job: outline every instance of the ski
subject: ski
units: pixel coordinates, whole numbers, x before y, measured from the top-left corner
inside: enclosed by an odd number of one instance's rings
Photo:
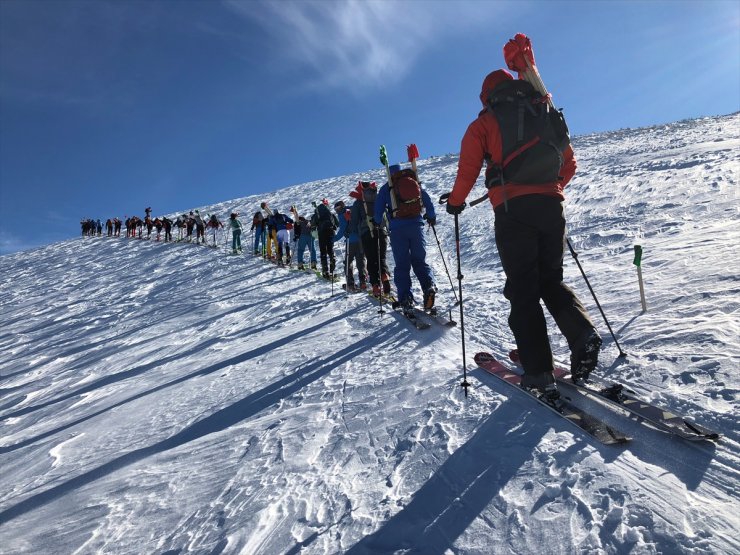
[[[321,279],[328,281],[339,282],[340,278],[333,274],[332,273],[330,278],[325,278],[320,270],[314,270],[314,273]]]
[[[473,358],[479,367],[503,381],[515,387],[555,413],[562,417],[605,445],[625,444],[631,439],[622,432],[608,425],[595,416],[572,404],[568,399],[561,395],[556,404],[549,403],[528,390],[520,388],[521,374],[515,372],[497,360],[489,353],[479,352]]]
[[[393,310],[405,318],[414,325],[417,330],[423,330],[431,328],[432,324],[423,320],[419,316],[419,310],[415,309],[412,311],[405,311],[399,306],[392,306]]]
[[[341,286],[344,291],[349,294],[358,294],[365,293],[367,289],[363,289],[359,287],[350,287],[348,288],[346,283]]]
[[[382,298],[384,304],[388,304],[396,302],[396,298],[391,294],[381,294]],[[370,297],[376,301],[379,301],[379,297],[373,294],[372,288],[368,288],[366,292]]]
[[[628,389],[621,383],[608,381],[592,374],[586,382],[574,383],[571,379],[570,371],[562,367],[556,366],[555,373],[556,378],[559,382],[575,388],[587,395],[595,396],[611,405],[622,409],[637,416],[659,430],[670,433],[689,441],[719,440],[720,434],[693,422],[681,415],[676,414],[652,403],[643,400],[634,395],[634,392]],[[518,352],[515,350],[510,352],[509,357],[514,363],[519,363]]]
[[[289,270],[294,272],[309,273],[313,272],[313,270],[308,267],[301,268],[292,266],[288,267]]]
[[[426,315],[426,317],[443,327],[454,327],[458,324],[456,321],[446,317],[441,314],[439,310],[436,307],[431,309],[424,309],[422,313]]]

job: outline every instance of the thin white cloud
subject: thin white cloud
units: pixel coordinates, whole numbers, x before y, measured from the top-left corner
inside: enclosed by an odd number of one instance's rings
[[[274,56],[265,62],[283,64],[290,63],[311,69],[316,78],[309,85],[320,87],[325,86],[355,90],[361,87],[387,85],[403,78],[418,58],[430,45],[450,36],[472,30],[490,21],[495,11],[491,3],[475,2],[360,0],[287,0],[279,1],[227,0],[227,5],[242,17],[256,23],[267,35]]]

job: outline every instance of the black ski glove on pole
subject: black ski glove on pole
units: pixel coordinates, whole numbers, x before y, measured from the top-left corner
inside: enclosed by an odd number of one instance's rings
[[[464,201],[462,205],[458,206],[449,204],[449,198],[451,195],[450,191],[440,196],[439,201],[439,205],[446,204],[446,211],[451,214],[456,215],[460,214],[466,206],[466,204]]]
[[[461,214],[467,205],[464,201],[463,204],[458,206],[450,204],[447,201],[446,207],[446,211],[450,214],[456,215]]]

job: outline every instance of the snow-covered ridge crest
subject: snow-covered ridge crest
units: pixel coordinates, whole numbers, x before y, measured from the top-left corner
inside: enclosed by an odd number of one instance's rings
[[[0,553],[539,553],[616,553],[738,553],[738,403],[740,355],[738,336],[738,198],[740,114],[575,138],[580,170],[567,190],[570,238],[629,359],[619,359],[574,263],[566,260],[566,278],[590,308],[606,341],[599,372],[625,383],[637,393],[723,433],[718,445],[688,445],[590,402],[588,406],[635,438],[626,448],[602,447],[505,385],[473,368],[472,354],[483,349],[503,358],[512,346],[501,270],[493,242],[491,209],[485,204],[462,213],[462,263],[470,394],[466,400],[460,389],[462,366],[459,330],[418,332],[391,315],[382,316],[365,296],[345,297],[312,276],[285,271],[250,257],[227,257],[221,249],[124,239],[79,238],[36,250],[0,257]],[[202,213],[227,214],[236,207],[248,222],[262,199],[285,212],[293,203],[305,214],[314,200],[345,198],[358,179],[383,180],[380,168],[199,208]],[[457,169],[455,155],[419,160],[420,175],[433,197],[450,189]],[[648,312],[642,315],[632,257],[634,243],[643,245]],[[429,235],[429,254],[440,288],[440,305],[451,304],[452,297],[436,243]],[[452,269],[455,249],[450,217],[438,214],[438,236]],[[567,346],[551,324],[553,348],[560,360],[567,360]]]

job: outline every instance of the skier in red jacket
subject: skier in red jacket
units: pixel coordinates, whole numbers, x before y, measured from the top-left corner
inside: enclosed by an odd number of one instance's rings
[[[558,154],[559,166],[555,168],[555,178],[544,182],[538,179],[517,181],[506,174],[506,167],[528,146],[522,146],[521,121],[501,119],[502,125],[493,109],[497,102],[511,101],[506,92],[521,83],[505,70],[497,70],[485,77],[480,95],[484,108],[469,126],[462,140],[457,176],[452,190],[447,200],[447,212],[458,215],[466,206],[465,200],[475,184],[485,161],[488,193],[495,215],[495,240],[504,271],[507,278],[503,293],[511,305],[509,324],[516,341],[524,373],[522,387],[537,389],[548,398],[555,399],[559,396],[553,375],[554,365],[541,299],[566,338],[571,350],[571,367],[574,378],[584,380],[596,365],[601,340],[587,312],[573,291],[563,283],[563,263],[565,236],[565,221],[562,203],[564,199],[563,190],[575,173],[576,163],[570,144]],[[532,168],[536,158],[530,155],[521,166]]]

